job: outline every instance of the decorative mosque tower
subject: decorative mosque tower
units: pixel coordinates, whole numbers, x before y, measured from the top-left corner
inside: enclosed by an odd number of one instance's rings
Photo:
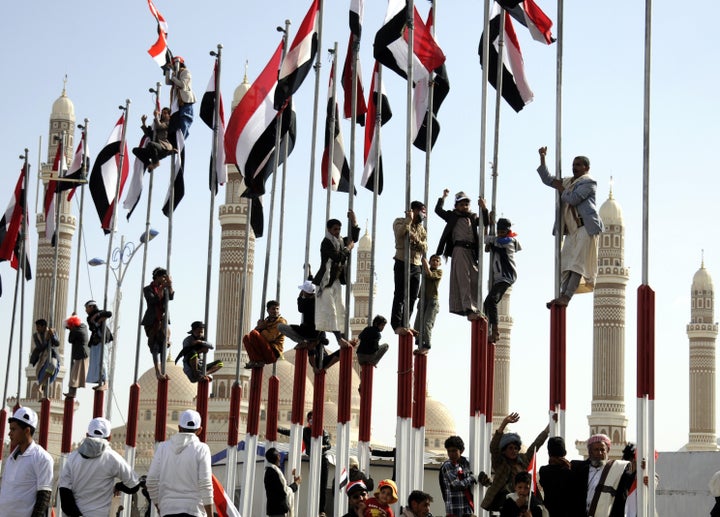
[[[689,441],[686,447],[687,451],[718,451],[715,423],[715,348],[719,325],[714,320],[714,290],[712,280],[702,261],[700,269],[694,274],[691,290],[691,321],[687,326],[689,344]]]
[[[500,333],[500,337],[495,345],[494,379],[493,410],[493,424],[494,428],[498,428],[502,421],[509,412],[510,374],[510,340],[513,323],[513,319],[510,315],[510,303],[512,291],[512,287],[509,287],[498,305],[498,328]]]
[[[604,231],[600,236],[598,255],[598,274],[594,290],[593,341],[593,372],[591,414],[587,417],[591,434],[602,433],[608,435],[612,440],[611,456],[619,456],[626,443],[627,418],[625,414],[624,388],[625,317],[626,288],[629,274],[624,262],[624,225],[621,207],[614,199],[611,188],[608,198],[598,210],[605,227]],[[576,442],[580,455],[586,455],[585,442]]]
[[[210,336],[209,340],[215,344],[214,359],[223,361],[224,367],[215,375],[212,384],[213,393],[209,406],[207,441],[215,451],[215,445],[221,444],[225,447],[228,427],[228,408],[238,359],[243,365],[247,359],[244,350],[238,358],[237,347],[240,332],[251,328],[252,294],[255,240],[253,232],[249,235],[248,272],[244,300],[241,301],[242,277],[245,266],[245,238],[248,227],[248,202],[240,196],[244,192],[243,178],[235,165],[228,165],[228,178],[225,203],[219,207],[219,217],[221,228],[218,292],[218,312],[215,336]],[[243,81],[235,90],[232,105],[233,110],[251,86],[245,74]],[[246,426],[247,409],[247,396],[243,396],[241,403],[239,429],[244,430]],[[240,382],[243,395],[247,393],[249,384],[249,372],[240,367]],[[240,303],[244,304],[244,316],[241,329],[240,314]]]
[[[52,299],[51,292],[53,284],[55,249],[45,235],[45,218],[43,210],[36,215],[36,226],[38,233],[38,246],[36,263],[34,303],[31,335],[35,330],[34,321],[43,318],[55,329],[60,342],[59,355],[64,356],[65,333],[63,327],[63,321],[68,315],[68,298],[73,236],[76,228],[76,217],[72,214],[71,205],[67,200],[67,196],[60,196],[60,215],[58,223],[58,260],[55,299],[55,309],[52,315]],[[47,161],[39,167],[46,186],[52,170],[59,140],[65,131],[65,159],[69,161],[72,157],[75,118],[74,105],[67,96],[64,85],[61,95],[53,104],[49,124]],[[48,449],[52,454],[60,454],[63,409],[61,404],[63,380],[66,370],[62,365],[60,371],[48,394],[50,400],[57,403],[51,405],[51,419]],[[28,364],[25,371],[26,377],[26,399],[21,401],[21,405],[31,407],[39,413],[40,406],[38,402],[39,396],[36,380],[35,368]],[[21,360],[26,361],[29,356],[29,350],[28,355]]]

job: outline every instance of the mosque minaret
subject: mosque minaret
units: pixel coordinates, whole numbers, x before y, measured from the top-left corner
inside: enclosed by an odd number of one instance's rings
[[[715,421],[715,373],[716,367],[715,348],[719,325],[714,320],[714,290],[712,280],[703,263],[694,276],[691,289],[691,321],[686,328],[689,341],[689,439],[686,449],[690,451],[718,451]]]
[[[598,210],[606,228],[600,236],[598,255],[598,274],[594,290],[593,339],[593,365],[591,413],[588,417],[590,434],[601,433],[608,435],[612,441],[611,451],[619,453],[626,443],[627,418],[625,414],[624,388],[624,359],[625,349],[626,289],[629,275],[624,260],[624,225],[621,207],[614,198],[611,190],[607,199]],[[581,454],[586,454],[584,442],[579,442],[578,449]]]
[[[510,412],[509,405],[510,381],[510,354],[511,334],[513,323],[513,319],[510,315],[510,303],[512,291],[512,287],[509,287],[498,305],[498,328],[500,333],[500,337],[495,344],[495,353],[493,391],[493,424],[496,429],[505,417]]]
[[[248,199],[240,197],[245,189],[242,176],[236,166],[228,165],[228,179],[225,189],[226,194],[225,203],[219,207],[219,216],[221,229],[218,290],[217,320],[214,335],[209,335],[209,340],[215,344],[214,359],[223,361],[224,366],[214,377],[212,384],[213,397],[209,404],[209,422],[207,440],[213,449],[226,443],[228,424],[228,408],[238,360],[240,361],[240,384],[242,391],[239,430],[244,431],[246,426],[249,374],[243,367],[246,361],[244,348],[239,358],[237,352],[239,335],[251,329],[253,279],[255,236],[251,232],[249,236],[249,243],[246,286],[244,300],[242,298],[242,278],[245,267],[245,238],[248,231]],[[242,82],[235,90],[232,104],[233,110],[251,86],[246,75]],[[239,321],[241,304],[244,308],[243,321]]]

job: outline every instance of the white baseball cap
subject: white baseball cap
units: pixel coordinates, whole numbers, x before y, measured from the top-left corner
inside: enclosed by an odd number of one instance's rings
[[[37,428],[38,420],[37,414],[31,409],[27,407],[20,407],[13,415],[9,420],[9,422],[16,421],[27,425],[35,429]]]
[[[87,432],[88,436],[98,438],[109,438],[111,434],[111,424],[106,418],[98,417],[91,420],[88,426],[88,430]]]
[[[186,410],[181,414],[179,422],[180,427],[190,430],[196,430],[201,428],[202,420],[200,415],[197,411],[191,410]]]

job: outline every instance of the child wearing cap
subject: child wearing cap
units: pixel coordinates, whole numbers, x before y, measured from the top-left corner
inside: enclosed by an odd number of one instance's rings
[[[446,222],[436,253],[447,258],[452,257],[450,276],[449,297],[449,309],[451,313],[465,316],[471,320],[480,318],[481,314],[477,301],[480,217],[470,210],[470,198],[462,191],[455,194],[455,204],[453,210],[443,210],[444,199],[449,195],[449,190],[445,189],[436,204],[435,213]],[[482,213],[484,227],[488,225],[488,213],[483,199],[479,198],[478,203]]]
[[[501,218],[497,222],[496,235],[486,235],[485,240],[485,251],[491,253],[491,263],[493,278],[493,284],[484,302],[484,310],[489,322],[489,342],[496,342],[499,338],[497,306],[507,290],[516,281],[517,273],[515,262],[515,252],[520,251],[521,247],[516,238],[516,234],[511,229],[512,224],[509,219]]]
[[[374,493],[374,497],[370,498],[365,501],[365,517],[394,517],[394,513],[390,505],[395,504],[398,500],[396,483],[390,479],[385,479],[379,482],[378,487]]]

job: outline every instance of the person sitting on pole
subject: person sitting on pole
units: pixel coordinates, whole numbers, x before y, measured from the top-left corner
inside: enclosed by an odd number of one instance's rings
[[[149,139],[145,147],[136,147],[132,149],[133,154],[142,161],[145,167],[150,171],[154,170],[159,164],[160,160],[171,154],[174,150],[173,146],[169,140],[168,136],[168,132],[170,120],[170,109],[166,107],[159,112],[154,110],[154,120],[151,128],[146,125],[147,119],[147,115],[143,114],[141,117],[142,124],[141,128],[146,137]]]
[[[112,312],[99,309],[96,301],[90,300],[85,304],[85,308],[87,315],[87,320],[88,330],[90,334],[89,343],[90,353],[87,377],[87,382],[98,383],[93,389],[102,391],[107,390],[104,346],[113,340],[112,334],[107,327],[107,319],[112,317]]]
[[[278,359],[283,357],[284,345],[285,336],[279,331],[279,324],[287,324],[287,322],[280,314],[280,303],[274,300],[271,300],[266,303],[267,317],[258,321],[256,328],[243,337],[243,344],[250,360],[245,367],[249,369],[262,367],[266,364],[274,364]]]
[[[387,323],[387,319],[380,315],[376,315],[373,320],[371,325],[366,327],[358,336],[359,342],[357,349],[357,358],[360,365],[366,365],[376,366],[388,350],[390,345],[378,343],[382,337],[382,333]]]
[[[183,361],[183,370],[190,382],[195,383],[202,379],[212,380],[211,375],[223,367],[223,362],[218,360],[207,363],[205,375],[203,375],[203,361],[208,351],[213,349],[214,347],[204,339],[205,324],[200,321],[196,321],[191,324],[191,330],[187,332],[189,335],[183,341],[183,347],[181,351],[175,359],[175,365],[182,357]]]

